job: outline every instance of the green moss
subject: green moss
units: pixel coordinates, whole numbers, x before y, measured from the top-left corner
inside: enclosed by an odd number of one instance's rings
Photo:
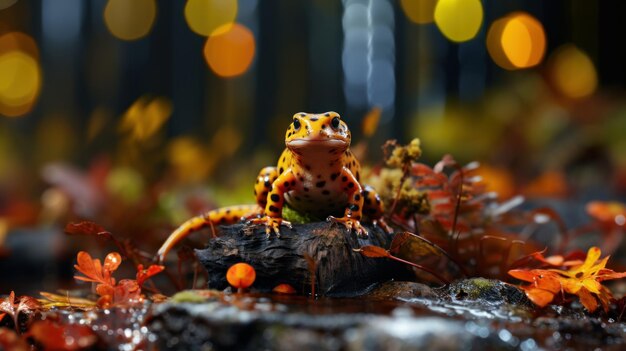
[[[292,208],[285,202],[283,209],[282,215],[283,219],[284,219],[294,224],[301,224],[315,222],[322,220],[316,217],[309,214],[299,212]]]
[[[206,301],[207,299],[206,297],[199,294],[192,290],[186,290],[179,292],[172,296],[171,299],[172,302],[181,303],[202,303]]]

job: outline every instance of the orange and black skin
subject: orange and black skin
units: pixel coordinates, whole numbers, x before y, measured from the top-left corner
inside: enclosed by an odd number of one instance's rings
[[[296,113],[291,124],[287,130],[285,140],[286,147],[279,159],[276,167],[265,167],[260,172],[254,188],[257,205],[236,206],[215,210],[189,220],[174,231],[158,251],[161,260],[173,246],[191,232],[211,224],[217,225],[237,222],[242,218],[252,218],[251,223],[265,225],[267,235],[275,234],[279,237],[281,225],[292,226],[289,222],[282,219],[282,211],[285,201],[295,210],[342,224],[348,229],[362,235],[367,235],[367,231],[360,224],[364,213],[376,224],[389,232],[389,228],[382,219],[382,203],[377,193],[370,187],[363,187],[360,182],[360,164],[349,149],[352,134],[336,112],[327,112],[322,114]]]

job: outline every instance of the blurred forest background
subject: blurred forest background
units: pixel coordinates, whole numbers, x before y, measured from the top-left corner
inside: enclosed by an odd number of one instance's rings
[[[374,168],[382,162],[380,144],[392,137],[404,143],[415,137],[421,138],[425,162],[433,163],[449,152],[460,162],[481,161],[481,174],[504,200],[520,192],[528,198],[566,198],[582,203],[594,199],[621,199],[626,192],[626,64],[626,50],[620,29],[626,16],[625,1],[536,0],[275,0],[0,0],[0,258],[2,291],[8,289],[5,277],[16,270],[44,281],[44,288],[55,289],[60,278],[71,279],[71,262],[77,250],[95,245],[93,240],[62,235],[66,222],[83,218],[95,221],[120,236],[131,238],[147,250],[154,250],[173,227],[192,215],[219,205],[252,202],[252,183],[260,167],[274,164],[284,144],[284,132],[296,112],[338,111],[354,132],[353,144],[368,149],[362,162]],[[13,278],[11,288],[20,287]]]

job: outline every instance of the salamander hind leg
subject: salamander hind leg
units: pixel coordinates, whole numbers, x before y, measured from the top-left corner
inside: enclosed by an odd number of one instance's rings
[[[361,193],[364,200],[363,209],[364,213],[373,224],[381,228],[387,233],[392,233],[393,229],[388,225],[384,219],[384,208],[383,203],[379,195],[373,187],[369,186],[365,186]]]
[[[259,207],[259,211],[255,213],[250,214],[246,219],[260,218],[263,214],[263,210],[266,208],[268,196],[272,189],[272,185],[278,177],[280,175],[276,167],[264,167],[259,173],[256,180],[254,187],[254,195],[257,203]]]

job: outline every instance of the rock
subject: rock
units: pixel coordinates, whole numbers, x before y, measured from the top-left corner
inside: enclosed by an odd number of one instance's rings
[[[285,283],[289,284],[301,294],[311,294],[311,282],[315,280],[315,292],[327,296],[356,296],[364,293],[381,283],[395,278],[406,277],[410,274],[408,269],[402,264],[383,258],[367,258],[352,250],[365,245],[388,247],[392,237],[376,227],[367,227],[370,236],[362,238],[353,233],[347,232],[343,226],[322,222],[294,225],[293,229],[281,227],[281,237],[266,238],[264,226],[253,227],[242,225],[222,226],[220,237],[210,240],[205,249],[196,250],[196,255],[209,274],[209,289],[225,289],[228,285],[225,278],[227,269],[232,265],[239,262],[246,262],[256,269],[256,280],[253,287],[256,291],[269,292],[277,285]],[[310,269],[312,264],[314,271]]]
[[[448,297],[453,301],[472,301],[487,302],[491,304],[507,304],[531,306],[531,303],[525,295],[524,292],[515,286],[497,280],[481,278],[470,278],[472,279],[461,280],[454,282],[448,286],[440,289],[440,295]]]

